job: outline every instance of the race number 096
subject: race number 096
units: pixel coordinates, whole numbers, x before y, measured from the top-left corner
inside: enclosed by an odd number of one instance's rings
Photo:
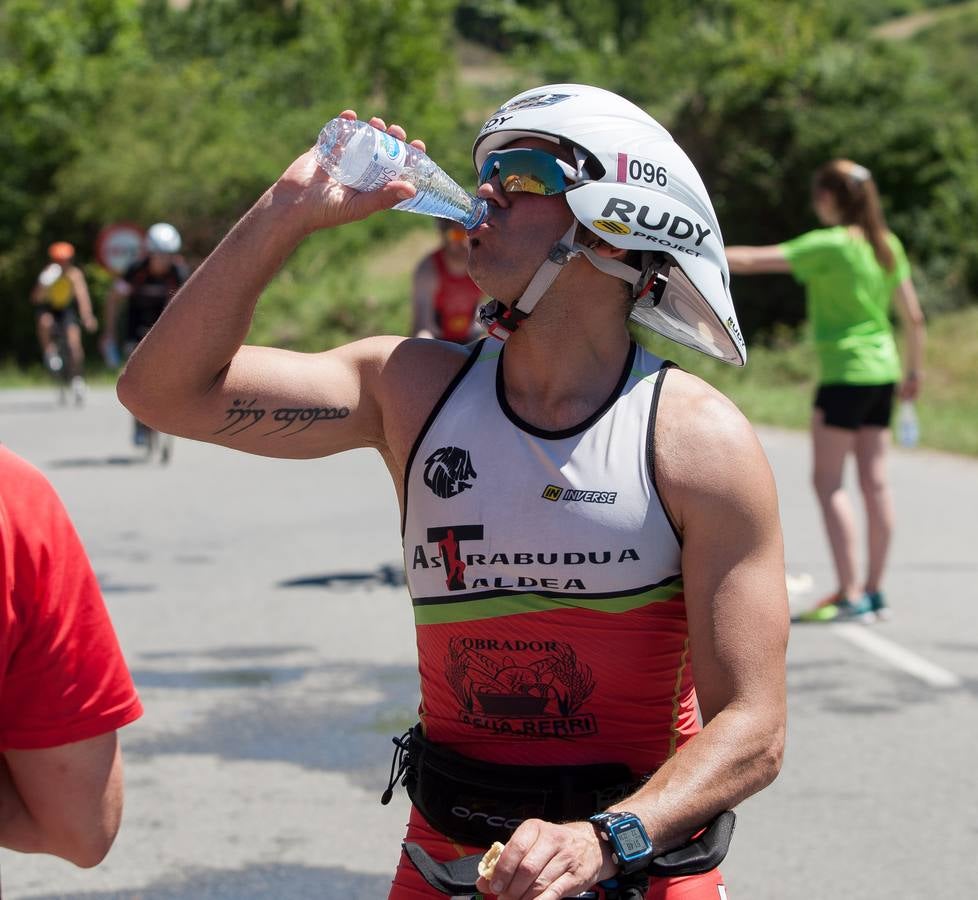
[[[666,186],[668,182],[667,172],[664,166],[657,166],[651,162],[644,162],[634,158],[629,160],[628,169],[628,175],[631,181],[643,181],[650,184],[654,183],[662,187]]]

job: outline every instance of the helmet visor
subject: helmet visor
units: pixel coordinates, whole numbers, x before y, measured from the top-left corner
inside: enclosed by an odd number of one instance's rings
[[[498,173],[501,188],[507,192],[522,192],[540,195],[552,195],[562,193],[578,180],[575,170],[565,162],[542,150],[526,148],[506,149],[488,153],[479,173],[479,186],[485,183]]]
[[[717,310],[707,300],[678,265],[669,268],[667,285],[659,300],[651,293],[647,293],[637,301],[630,315],[632,320],[676,342],[731,364],[741,366],[746,362],[746,350],[731,337],[730,328],[736,328],[736,323],[731,316],[726,327]]]

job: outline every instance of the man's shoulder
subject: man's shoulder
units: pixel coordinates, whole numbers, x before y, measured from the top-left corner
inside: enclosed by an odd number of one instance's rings
[[[680,369],[672,368],[666,373],[657,416],[655,437],[657,461],[664,459],[661,469],[664,475],[684,481],[702,479],[708,474],[712,477],[735,472],[742,461],[756,450],[757,440],[753,427],[736,405],[724,394],[697,376]]]
[[[665,378],[662,395],[662,403],[676,406],[676,421],[681,427],[694,429],[711,426],[710,416],[715,415],[724,419],[731,418],[743,421],[743,415],[735,404],[723,393],[700,377],[676,366],[667,366],[664,374]],[[681,414],[683,409],[687,409],[686,414]]]
[[[434,390],[439,394],[463,367],[474,348],[438,340],[421,338],[388,338],[378,340],[376,351],[383,360],[385,380],[393,382],[409,393],[417,391],[428,392]]]
[[[364,338],[346,345],[338,350],[367,377],[376,376],[379,380],[398,392],[410,393],[435,388],[442,382],[447,384],[463,366],[473,351],[473,347],[432,339],[387,335]]]
[[[395,456],[403,460],[428,416],[470,358],[472,348],[431,339],[401,338],[369,338],[369,358],[364,361],[374,382],[373,392],[381,407],[386,443],[395,451]]]

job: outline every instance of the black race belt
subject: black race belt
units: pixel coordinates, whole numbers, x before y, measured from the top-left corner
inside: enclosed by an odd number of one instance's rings
[[[393,739],[396,746],[391,780],[382,802],[388,802],[394,785],[400,778],[417,810],[435,830],[459,843],[488,847],[495,841],[506,842],[522,821],[532,818],[553,822],[581,821],[634,793],[648,778],[636,778],[627,766],[618,763],[572,766],[519,766],[489,763],[468,758],[431,742],[422,735],[419,724],[401,737]]]

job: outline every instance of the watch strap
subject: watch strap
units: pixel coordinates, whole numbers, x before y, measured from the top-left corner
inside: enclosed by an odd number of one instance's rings
[[[602,839],[608,842],[612,849],[612,861],[619,867],[621,874],[630,874],[646,869],[651,862],[655,851],[651,841],[640,818],[634,814],[626,811],[609,812],[597,813],[589,818],[589,822],[599,831]],[[633,820],[641,830],[647,845],[647,850],[641,857],[625,860],[618,854],[619,844],[617,836],[613,836],[612,827],[617,823],[624,820]]]

